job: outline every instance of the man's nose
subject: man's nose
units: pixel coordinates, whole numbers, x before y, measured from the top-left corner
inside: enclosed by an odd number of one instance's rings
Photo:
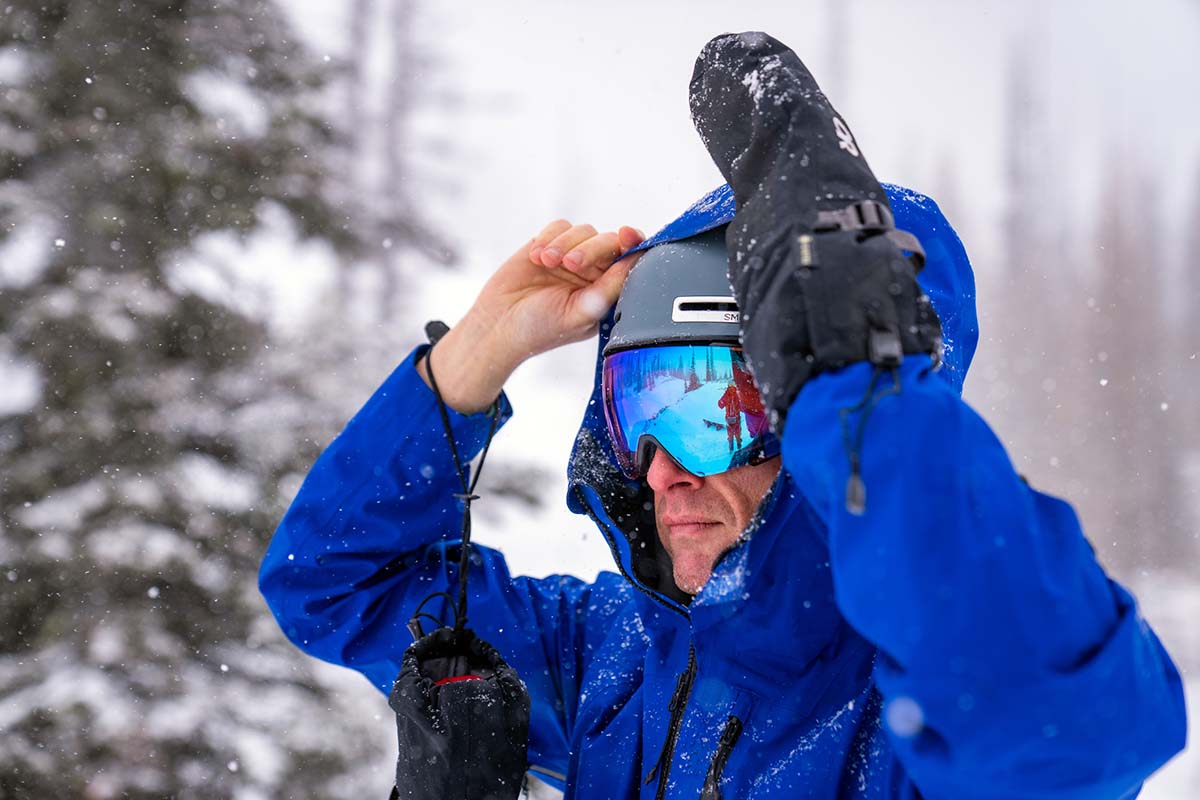
[[[687,471],[677,464],[662,447],[657,447],[646,474],[646,481],[654,492],[661,493],[673,487],[684,488],[698,488],[703,479]]]

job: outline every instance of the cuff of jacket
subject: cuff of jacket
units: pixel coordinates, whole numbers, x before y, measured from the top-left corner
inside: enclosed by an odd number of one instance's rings
[[[455,442],[464,465],[475,458],[483,448],[492,425],[493,413],[497,417],[495,425],[497,432],[511,417],[514,411],[506,395],[502,390],[494,407],[474,414],[464,415],[450,407],[446,406]],[[416,363],[425,356],[431,346],[427,344],[416,347],[385,382],[385,387],[399,381],[399,396],[411,395],[417,402],[405,413],[430,414],[436,419],[439,415],[436,395],[416,370]],[[403,388],[411,384],[414,388],[407,393]]]
[[[862,403],[872,378],[872,365],[862,362],[833,371],[821,373],[807,382],[789,409],[787,424],[781,437],[784,465],[824,522],[829,524],[833,515],[845,510],[850,461],[848,446],[857,439],[857,428],[862,419]],[[875,392],[885,407],[898,401],[910,405],[918,394],[928,400],[930,395],[957,394],[949,383],[933,376],[932,362],[926,354],[905,355],[899,371],[903,390],[902,398],[882,393],[894,384],[891,375],[882,376]],[[885,461],[889,470],[895,467],[901,432],[887,429],[886,415],[876,410],[870,417],[862,441],[863,474],[870,494],[872,465]],[[929,422],[928,418],[912,419],[911,424],[919,426]],[[841,409],[857,409],[842,419]]]

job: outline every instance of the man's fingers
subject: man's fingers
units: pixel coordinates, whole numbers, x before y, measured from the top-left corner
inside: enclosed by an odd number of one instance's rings
[[[589,280],[597,280],[624,252],[641,243],[645,237],[640,231],[624,225],[617,232],[598,234],[586,240],[566,254],[562,260],[563,267]]]
[[[587,287],[592,283],[590,281],[573,273],[568,270],[562,269],[554,269],[546,271],[552,271],[555,278],[576,287],[582,288]]]
[[[603,233],[594,236],[584,241],[565,254],[562,260],[563,267],[589,280],[595,280],[608,268],[622,251],[618,233]]]
[[[640,254],[615,263],[587,288],[577,293],[577,306],[582,314],[594,323],[600,321],[615,303],[630,271],[640,258]]]
[[[645,234],[639,230],[628,226],[622,226],[618,232],[620,248],[622,252],[636,246],[646,239]]]
[[[644,241],[645,237],[641,231],[627,226],[622,226],[615,235],[615,251],[608,259],[605,271],[586,289],[578,293],[577,300],[579,310],[589,321],[596,322],[602,319],[616,302],[630,272],[641,257],[641,252],[612,264],[612,259]]]
[[[552,257],[565,242],[572,242],[581,237],[595,234],[595,230],[589,225],[575,226],[563,218],[550,223],[529,243],[527,256],[530,262],[541,267],[557,267],[561,257]],[[565,270],[557,270],[558,277],[574,286],[583,287],[588,285],[588,281]],[[549,248],[554,251],[550,256],[546,255]]]
[[[557,268],[563,266],[562,260],[565,255],[580,244],[592,237],[596,236],[596,230],[592,225],[575,225],[560,233],[543,248],[534,262],[549,268]]]
[[[562,219],[550,223],[529,243],[527,253],[531,263],[554,271],[555,276],[572,285],[583,288],[604,277],[613,263],[621,254],[643,241],[644,233],[625,225],[616,232],[597,233],[594,227],[586,224],[574,225]],[[610,305],[614,298],[607,289],[595,295],[597,303],[604,302]],[[615,286],[618,293],[624,279],[623,275]]]
[[[541,264],[540,255],[545,248],[560,235],[572,228],[571,223],[564,219],[558,219],[546,225],[540,233],[530,241],[528,256],[533,263]]]

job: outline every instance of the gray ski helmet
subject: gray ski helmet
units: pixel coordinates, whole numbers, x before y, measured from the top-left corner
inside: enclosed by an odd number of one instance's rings
[[[616,304],[613,325],[603,355],[636,347],[676,343],[739,343],[740,316],[727,276],[726,225],[687,239],[664,243],[648,249],[631,271]]]

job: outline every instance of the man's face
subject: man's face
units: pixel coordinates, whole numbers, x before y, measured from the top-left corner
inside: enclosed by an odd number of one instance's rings
[[[781,459],[774,458],[761,464],[735,468],[719,474],[706,477],[698,477],[682,469],[659,447],[644,478],[654,492],[656,524],[660,541],[672,559],[675,583],[682,591],[695,595],[710,578],[715,562],[733,546],[748,524],[779,472]]]

